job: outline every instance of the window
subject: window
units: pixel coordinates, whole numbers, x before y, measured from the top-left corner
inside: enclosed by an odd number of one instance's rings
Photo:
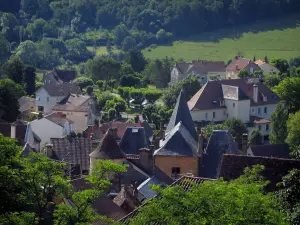
[[[235,108],[235,103],[233,103],[233,108]]]
[[[255,111],[254,107],[253,109],[252,107],[252,113],[256,112]]]
[[[172,167],[172,174],[171,175],[173,179],[177,179],[179,177],[180,173],[180,167]]]
[[[260,116],[261,112],[261,108],[258,108],[258,113]]]
[[[213,113],[213,118],[217,117],[216,116],[216,113],[214,111]]]
[[[206,120],[208,117],[208,113],[206,111],[205,116]]]
[[[47,102],[49,102],[49,97],[47,97]]]
[[[40,100],[40,96],[37,95],[36,97],[36,101],[39,101]]]
[[[261,125],[258,125],[258,129],[261,130]]]
[[[42,106],[38,106],[38,110],[39,112],[43,112],[44,111],[44,107]]]
[[[269,131],[269,124],[266,124],[266,129],[264,130]]]
[[[253,67],[250,67],[250,73],[253,73],[254,70]]]
[[[267,107],[264,107],[264,114],[267,114]]]

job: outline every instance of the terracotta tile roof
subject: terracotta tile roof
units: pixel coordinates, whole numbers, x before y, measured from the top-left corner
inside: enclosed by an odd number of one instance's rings
[[[266,62],[260,59],[259,59],[255,61],[255,64],[260,65],[264,64]]]
[[[194,140],[198,140],[198,136],[196,131],[194,122],[193,122],[191,114],[188,107],[186,98],[183,90],[182,89],[177,99],[177,102],[173,111],[172,115],[170,119],[166,130],[166,134],[172,130],[179,122],[182,122],[185,128],[190,134],[194,139]]]
[[[253,87],[254,83],[253,80],[245,79],[234,79],[230,80],[209,81],[191,98],[188,102],[188,106],[190,110],[206,110],[226,108],[226,106],[222,106],[219,101],[224,99],[224,95],[222,85],[227,85],[237,87],[250,99],[250,106],[255,106],[271,104],[277,104],[280,100],[278,96],[273,92],[265,85],[261,82],[255,82],[258,86],[258,101],[256,102],[253,101]],[[266,101],[263,100],[263,94],[266,98]]]
[[[271,122],[271,121],[266,119],[255,116],[250,116],[250,121],[254,123],[255,124],[270,124]]]
[[[254,70],[258,70],[260,69],[258,65],[256,64],[251,60],[239,57],[237,58],[226,67],[226,71],[230,71],[237,72],[244,69],[250,64],[254,69]]]
[[[262,174],[266,179],[271,181],[269,185],[268,185],[266,190],[273,191],[279,188],[275,185],[281,181],[282,177],[285,176],[292,168],[300,169],[300,160],[291,159],[287,159],[268,157],[244,156],[246,155],[229,155],[225,154],[227,155],[223,155],[222,164],[220,173],[220,177],[222,177],[227,180],[235,179],[242,175],[245,168],[250,167],[256,165],[262,165],[266,167]]]
[[[49,120],[50,121],[58,125],[63,127],[66,123],[67,122],[69,122],[69,124],[73,124],[74,122],[71,120],[67,119],[65,114],[55,113],[51,113],[53,114],[50,114],[44,117],[44,118]]]
[[[55,154],[55,160],[62,160],[65,162],[72,164],[79,164],[81,167],[82,171],[88,171],[90,166],[90,160],[89,155],[92,151],[92,142],[90,138],[69,138],[71,139],[63,138],[51,138],[50,141],[53,145],[53,150]]]
[[[58,111],[67,111],[84,112],[88,112],[89,106],[89,100],[91,97],[89,96],[70,93],[68,96],[58,103],[59,104],[54,105],[53,110]]]
[[[179,63],[175,64],[175,66],[181,73],[185,74],[191,72],[191,70],[194,70],[198,72],[196,73],[202,74],[200,73],[217,72],[225,72],[225,66],[224,62],[220,61],[216,61],[198,60],[194,60],[191,62],[183,63]]]
[[[97,147],[89,156],[98,159],[125,159],[125,155],[121,150],[119,146],[116,141],[115,137],[111,134],[109,130],[108,130]]]
[[[276,158],[284,158],[288,159],[291,158],[290,153],[291,151],[288,145],[289,144],[284,143],[282,144],[276,144],[262,145],[258,145],[250,146],[247,151],[247,155],[250,156],[273,157]]]
[[[67,96],[71,93],[81,93],[81,91],[78,85],[69,83],[66,83],[62,84],[46,84],[42,87],[40,88],[44,88],[50,96]]]

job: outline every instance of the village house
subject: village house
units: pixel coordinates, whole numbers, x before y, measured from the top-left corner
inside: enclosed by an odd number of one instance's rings
[[[278,73],[280,72],[277,68],[270,64],[265,62],[265,61],[258,59],[260,60],[256,60],[255,63],[256,64],[258,65],[263,72],[263,74]]]
[[[21,114],[21,118],[24,120],[29,120],[31,119],[33,115],[32,113],[35,112],[36,108],[36,102],[34,98],[31,98],[26,96],[22,96],[18,101],[20,106],[19,110]]]
[[[210,77],[214,75],[219,75],[219,79],[224,79],[225,77],[225,66],[224,62],[215,61],[199,60],[193,60],[192,62],[178,63],[175,64],[171,71],[171,80],[169,84],[171,85],[185,78],[189,75],[199,75],[200,77],[200,82],[203,84],[210,80]]]
[[[76,75],[76,71],[63,70],[53,69],[51,72],[43,74],[42,83],[47,84],[58,84],[69,83],[75,79]]]
[[[25,139],[25,142],[30,144],[32,147],[35,146],[34,140],[36,135],[41,141],[40,144],[42,148],[45,144],[50,144],[50,138],[60,138],[64,137],[68,135],[73,131],[72,127],[73,121],[70,120],[66,118],[66,115],[62,114],[53,113],[43,117],[39,116],[39,119],[37,119],[29,123],[27,127]]]
[[[46,84],[38,90],[37,89],[36,96],[36,110],[37,112],[41,112],[45,114],[48,114],[52,112],[52,109],[54,105],[61,101],[65,98],[71,93],[73,93],[80,94],[81,92],[80,88],[77,85],[73,84],[66,83],[62,84]]]
[[[97,103],[95,98],[90,96],[71,93],[69,95],[53,106],[52,111],[58,113],[66,114],[66,117],[74,122],[73,127],[73,131],[77,133],[83,131],[87,129],[88,125],[94,124],[95,119],[98,118],[97,113]]]
[[[257,79],[234,79],[232,80],[210,81],[207,83],[189,100],[188,105],[192,115],[193,121],[212,122],[223,122],[229,119],[236,118],[240,119],[245,123],[249,125],[249,132],[251,132],[253,128],[258,128],[262,134],[267,138],[270,133],[271,129],[270,123],[271,115],[275,110],[277,104],[281,99],[265,85]]]
[[[251,60],[237,56],[236,56],[232,62],[226,67],[226,79],[239,79],[239,76],[238,76],[241,70],[246,70],[251,74],[252,74],[256,71],[260,71],[261,69],[256,63]]]

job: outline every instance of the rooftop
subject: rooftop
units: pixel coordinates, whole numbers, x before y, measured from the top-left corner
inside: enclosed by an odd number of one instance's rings
[[[68,96],[61,101],[55,105],[54,104],[53,110],[58,111],[72,111],[83,112],[87,112],[88,110],[89,100],[91,97],[86,95],[82,95],[71,93]]]
[[[247,151],[247,155],[250,156],[273,157],[276,158],[283,158],[288,159],[292,157],[290,155],[291,151],[288,145],[289,144],[284,143],[282,144],[276,144],[262,145],[258,145],[250,146]]]
[[[61,84],[46,84],[42,87],[40,88],[44,88],[50,96],[67,96],[71,93],[81,93],[81,91],[78,85],[70,83],[65,83]],[[37,93],[39,91],[38,89]]]
[[[63,127],[66,123],[67,122],[69,122],[69,124],[73,124],[74,122],[71,120],[67,119],[65,114],[57,113],[54,113],[50,114],[44,117],[46,119],[58,125]]]
[[[195,70],[199,73],[218,72],[225,72],[225,65],[223,61],[216,61],[198,60],[194,60],[191,62],[181,63],[177,63],[175,66],[180,72],[185,74],[191,72],[191,70]]]

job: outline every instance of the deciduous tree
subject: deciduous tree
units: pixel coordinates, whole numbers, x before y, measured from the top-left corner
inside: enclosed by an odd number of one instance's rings
[[[272,113],[271,118],[271,132],[269,137],[271,145],[272,144],[279,144],[284,143],[287,136],[287,129],[288,111],[286,107],[285,107],[283,102],[281,102],[276,106],[276,110]]]

